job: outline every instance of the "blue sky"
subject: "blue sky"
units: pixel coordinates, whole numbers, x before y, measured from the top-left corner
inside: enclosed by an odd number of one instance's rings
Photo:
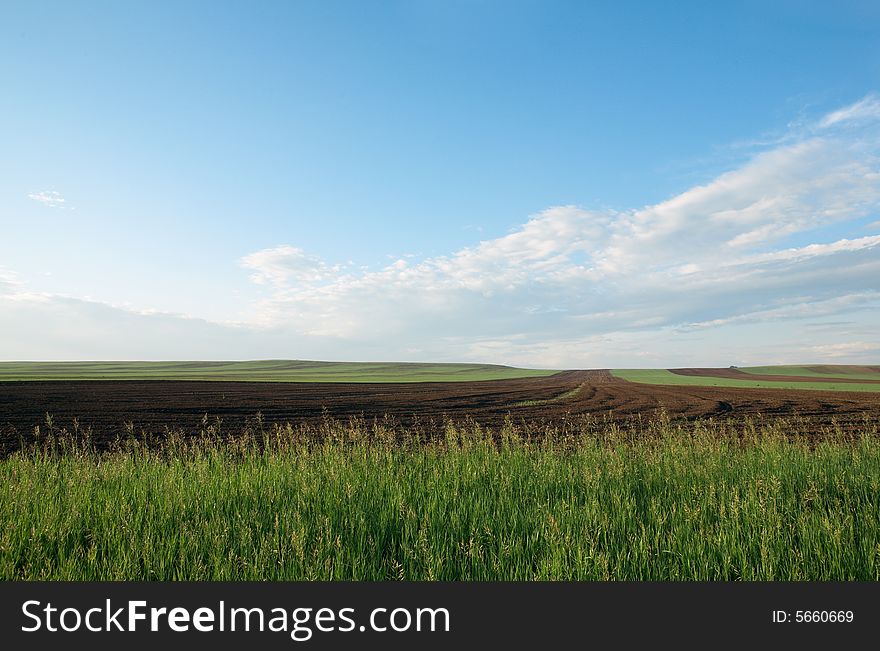
[[[0,359],[190,359],[291,358],[486,361],[537,366],[660,366],[809,361],[880,362],[880,7],[870,2],[607,3],[410,1],[380,3],[8,2],[0,10],[0,134]]]

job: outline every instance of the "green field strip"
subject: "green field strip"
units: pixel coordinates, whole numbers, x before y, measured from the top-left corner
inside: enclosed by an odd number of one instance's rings
[[[862,372],[843,365],[828,366],[821,365],[831,372],[819,372],[812,370],[810,365],[787,365],[783,366],[769,366],[739,367],[735,369],[745,373],[759,375],[780,375],[819,378],[862,379],[860,380],[880,380],[880,372]],[[859,369],[864,367],[853,367]]]
[[[260,360],[262,361],[217,362],[184,361],[180,362],[0,362],[0,381],[91,380],[181,380],[204,381],[305,382],[396,383],[478,381],[548,376],[559,372],[554,370],[526,369],[486,364],[459,364],[328,362],[289,360]]]
[[[685,376],[676,374],[664,369],[615,369],[610,372],[616,377],[633,382],[646,384],[680,386],[706,386],[736,388],[764,388],[794,390],[809,390],[859,392],[875,392],[880,393],[880,384],[843,383],[825,382],[794,382],[757,380],[744,380],[703,376]]]

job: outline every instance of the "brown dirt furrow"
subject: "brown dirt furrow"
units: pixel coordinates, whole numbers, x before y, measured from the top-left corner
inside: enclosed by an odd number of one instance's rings
[[[232,436],[260,412],[264,423],[317,424],[326,416],[337,419],[389,417],[403,426],[416,424],[425,431],[441,428],[445,417],[459,420],[467,417],[487,426],[496,427],[509,417],[520,423],[543,424],[586,414],[623,422],[650,417],[662,411],[674,419],[690,421],[703,418],[783,417],[802,416],[819,426],[833,422],[847,428],[880,418],[880,400],[876,394],[864,393],[651,385],[626,382],[604,370],[563,372],[549,377],[477,382],[402,384],[288,383],[159,381],[69,381],[0,383],[0,447],[8,451],[32,438],[37,424],[45,431],[46,413],[51,415],[56,428],[72,429],[75,418],[82,430],[90,427],[98,444],[125,433],[128,423],[134,431],[161,435],[168,427],[196,433],[205,414],[212,421],[221,418],[223,431]]]

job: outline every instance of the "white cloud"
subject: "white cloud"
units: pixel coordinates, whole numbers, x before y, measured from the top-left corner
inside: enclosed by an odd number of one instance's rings
[[[880,350],[880,343],[875,342],[855,341],[852,342],[828,344],[813,346],[809,349],[813,354],[821,358],[836,360],[866,353],[872,354],[875,359]]]
[[[46,206],[54,208],[58,207],[63,208],[70,208],[66,204],[65,198],[58,191],[41,191],[34,193],[29,193],[27,196],[31,199],[40,203]]]
[[[190,319],[175,315],[161,314],[149,315],[119,308],[104,303],[53,295],[20,293],[13,296],[0,296],[0,332],[15,334],[0,338],[0,359],[28,360],[113,359],[183,359],[224,357],[231,351],[240,351],[248,336],[246,332],[197,319]]]
[[[866,120],[874,114],[875,102],[869,98],[827,116],[800,138],[759,154],[741,167],[661,203],[625,212],[589,211],[571,205],[546,209],[508,235],[484,241],[449,255],[414,261],[399,260],[377,271],[345,272],[290,246],[268,249],[248,255],[241,263],[258,271],[255,280],[273,284],[274,294],[257,305],[260,324],[285,324],[295,331],[361,342],[392,342],[424,351],[426,339],[471,343],[471,351],[538,350],[562,341],[593,345],[593,338],[621,332],[669,328],[671,333],[727,324],[798,318],[833,310],[868,309],[848,299],[876,289],[880,272],[880,236],[784,245],[865,217],[880,208],[880,140],[872,128],[852,133],[827,130],[831,125]],[[799,308],[785,307],[794,300]]]
[[[20,286],[20,282],[17,277],[13,272],[0,266],[0,297],[10,296],[17,292]]]
[[[339,271],[340,267],[330,267],[317,257],[306,254],[302,249],[286,245],[261,250],[246,256],[240,260],[242,266],[255,272],[250,277],[252,281],[258,284],[268,283],[278,287],[283,287],[290,283],[307,284],[324,281],[334,273]]]
[[[880,101],[871,95],[789,135],[739,167],[658,204],[625,211],[597,211],[562,205],[542,211],[508,234],[445,255],[423,259],[400,255],[378,270],[337,265],[289,244],[251,252],[239,261],[262,291],[245,326],[232,326],[128,310],[56,296],[30,295],[0,278],[0,329],[32,342],[32,350],[41,351],[37,336],[68,350],[91,351],[107,346],[123,357],[157,357],[143,351],[180,347],[160,357],[283,357],[353,359],[477,360],[550,367],[658,366],[793,362],[825,357],[856,362],[876,357],[880,340],[880,234],[854,238],[848,235],[880,210]],[[833,318],[854,324],[845,328],[813,328],[814,320]]]
[[[832,316],[864,309],[875,311],[880,307],[880,292],[869,291],[861,293],[844,295],[817,301],[811,297],[790,297],[783,303],[775,307],[757,310],[753,312],[680,326],[681,331],[697,330],[703,328],[714,328],[738,322],[755,323],[765,321],[795,320],[810,319]]]
[[[875,120],[880,119],[880,97],[872,93],[856,103],[832,112],[825,116],[819,123],[821,127],[825,128],[844,123],[850,123],[869,120]]]

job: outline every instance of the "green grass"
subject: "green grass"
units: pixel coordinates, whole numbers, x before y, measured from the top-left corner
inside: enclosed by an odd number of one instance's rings
[[[813,382],[746,380],[698,376],[685,376],[676,374],[664,369],[614,369],[612,375],[633,382],[662,385],[687,386],[708,386],[738,388],[766,388],[833,391],[866,392],[880,392],[880,384],[855,383]]]
[[[498,365],[482,364],[376,363],[303,361],[294,360],[263,360],[257,361],[222,362],[191,361],[187,362],[0,362],[0,381],[43,380],[206,380],[288,382],[436,382],[474,381],[546,376],[559,372],[551,370],[524,369]]]
[[[805,377],[826,378],[860,379],[865,380],[880,380],[880,372],[865,372],[863,366],[831,365],[811,365],[789,366],[775,366],[740,367],[738,370],[746,373],[764,375],[785,375]],[[822,369],[821,372],[814,369],[818,368]]]
[[[588,431],[547,431],[535,439],[508,425],[493,438],[475,427],[448,427],[444,438],[433,443],[393,440],[390,431],[357,423],[329,426],[313,435],[284,427],[230,445],[208,440],[191,445],[173,436],[165,449],[153,451],[130,441],[116,452],[100,454],[72,444],[20,452],[0,462],[0,579],[58,580],[832,580],[880,580],[880,447],[876,426],[867,422],[858,438],[799,439],[788,424],[747,427],[744,436],[718,424],[699,424],[686,431],[663,421],[632,432],[604,426]]]
[[[574,388],[559,394],[553,397],[544,399],[532,399],[519,402],[514,404],[513,407],[535,406],[546,405],[565,401],[574,397],[582,391],[589,384],[585,382]]]

